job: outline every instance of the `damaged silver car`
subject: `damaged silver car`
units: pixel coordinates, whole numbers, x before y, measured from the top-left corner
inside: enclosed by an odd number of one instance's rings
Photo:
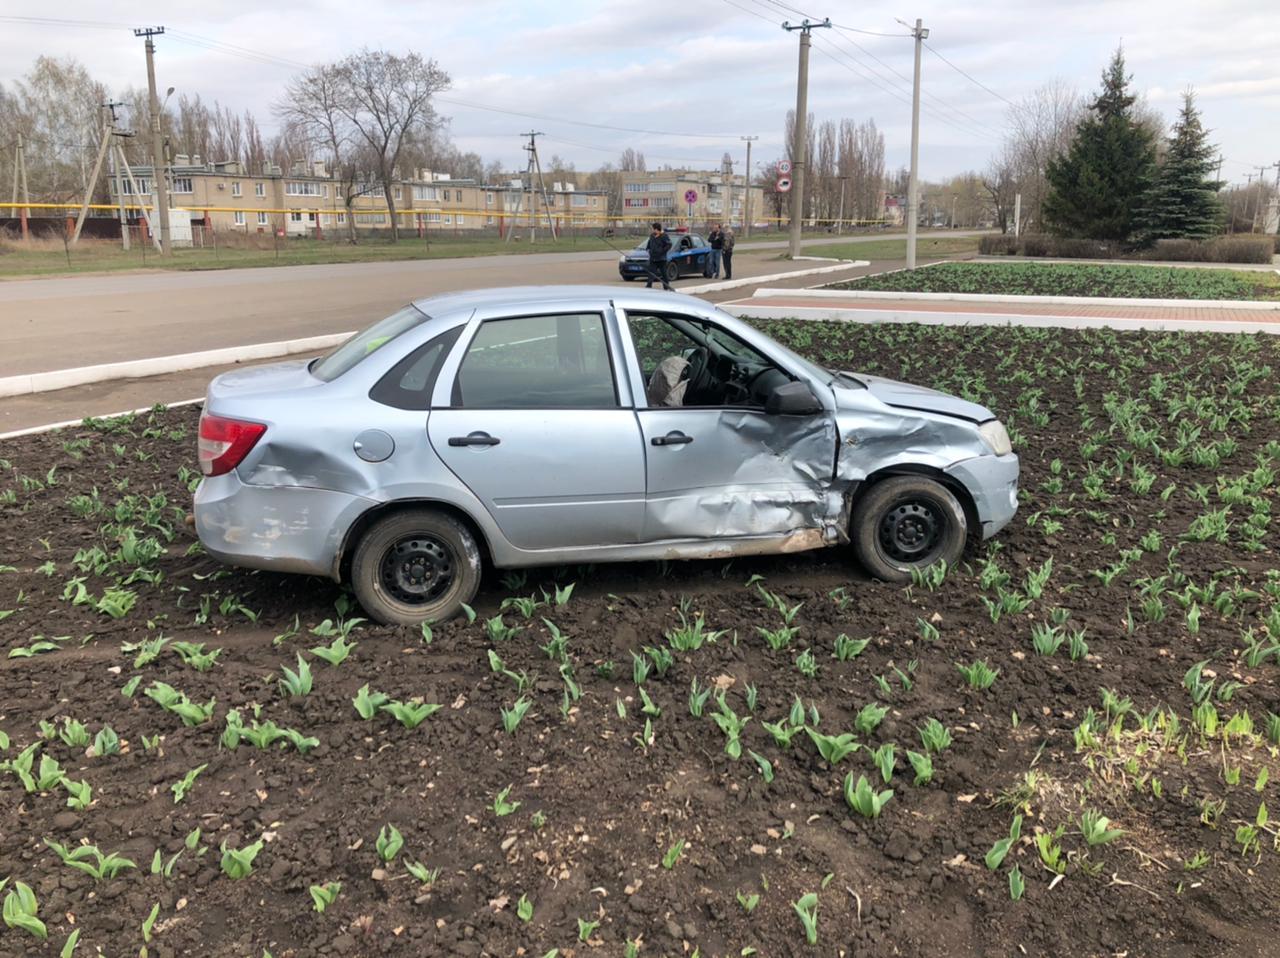
[[[367,613],[382,622],[409,624],[452,617],[476,592],[484,563],[503,568],[569,563],[723,557],[791,552],[849,544],[873,577],[906,581],[912,570],[959,558],[969,536],[988,538],[1008,523],[1016,511],[1019,464],[1003,425],[985,407],[925,388],[816,366],[745,323],[698,299],[656,291],[621,292],[609,287],[538,287],[446,294],[406,306],[323,357],[226,373],[211,382],[200,425],[199,457],[204,477],[195,494],[195,526],[208,553],[229,564],[348,580]]]

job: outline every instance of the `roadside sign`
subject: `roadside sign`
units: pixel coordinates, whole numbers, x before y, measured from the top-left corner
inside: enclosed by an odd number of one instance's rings
[[[792,179],[788,176],[780,176],[776,182],[775,188],[776,192],[783,193],[789,192],[792,187]]]
[[[792,165],[790,161],[782,160],[777,162],[777,173],[781,176],[788,176],[792,171]]]
[[[685,191],[684,198],[687,204],[693,204],[697,202],[698,194],[695,189],[689,189]]]

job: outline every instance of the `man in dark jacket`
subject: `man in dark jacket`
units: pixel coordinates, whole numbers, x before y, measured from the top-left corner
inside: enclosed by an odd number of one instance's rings
[[[732,279],[732,261],[735,242],[735,236],[731,228],[724,232],[722,254],[725,279],[728,280]]]
[[[711,249],[707,262],[706,276],[710,278],[719,278],[722,251],[724,242],[724,235],[720,224],[716,224],[706,238]]]
[[[646,288],[652,288],[655,279],[660,280],[664,289],[673,290],[666,278],[665,272],[668,254],[672,246],[670,238],[665,232],[660,223],[654,222],[651,226],[651,235],[646,245],[649,258],[647,269],[647,277]]]

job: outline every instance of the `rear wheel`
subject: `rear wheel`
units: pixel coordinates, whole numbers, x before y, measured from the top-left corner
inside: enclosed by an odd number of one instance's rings
[[[352,586],[363,608],[373,619],[386,624],[415,624],[448,619],[459,612],[462,604],[472,601],[481,579],[480,549],[468,528],[453,518],[436,510],[424,509],[396,513],[374,524],[361,539],[353,558],[351,573]]]
[[[923,569],[941,560],[953,566],[962,555],[967,537],[967,525],[963,508],[953,493],[940,483],[923,476],[898,476],[876,483],[857,503],[851,519],[851,537],[859,559],[874,577],[891,582],[908,582],[913,569]]]

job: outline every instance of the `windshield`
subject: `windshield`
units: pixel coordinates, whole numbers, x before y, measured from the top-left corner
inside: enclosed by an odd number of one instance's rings
[[[411,305],[409,305],[355,335],[327,355],[314,362],[310,370],[315,377],[325,382],[330,382],[349,371],[366,357],[387,343],[409,330],[429,321],[430,317]]]

